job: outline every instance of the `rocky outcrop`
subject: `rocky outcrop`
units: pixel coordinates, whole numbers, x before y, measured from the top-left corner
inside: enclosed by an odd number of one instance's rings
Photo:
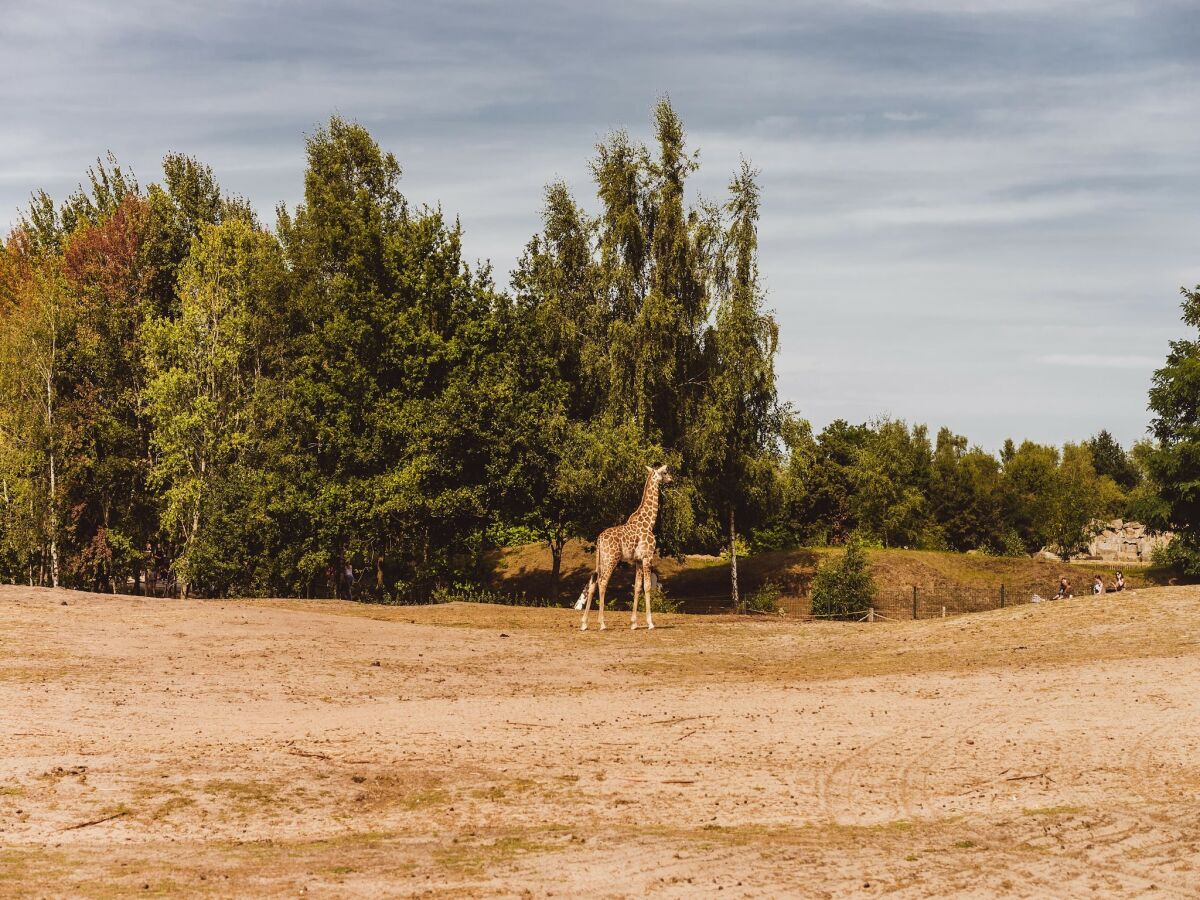
[[[1133,562],[1149,562],[1155,549],[1166,546],[1175,536],[1169,532],[1150,534],[1142,523],[1115,519],[1106,523],[1104,529],[1088,544],[1088,554],[1090,558],[1108,561]]]
[[[1115,519],[1104,523],[1103,528],[1088,545],[1086,555],[1077,558],[1105,561],[1132,563],[1149,563],[1155,549],[1166,546],[1175,537],[1171,532],[1149,533],[1143,523]],[[1044,548],[1037,556],[1057,560],[1057,555]]]

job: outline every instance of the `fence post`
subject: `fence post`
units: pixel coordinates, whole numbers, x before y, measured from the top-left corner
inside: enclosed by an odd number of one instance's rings
[[[918,620],[918,587],[913,584],[912,593],[912,603],[913,619]]]
[[[943,605],[941,609],[941,617],[944,619],[946,616],[946,607]]]
[[[868,610],[868,614],[867,621],[870,622],[874,622],[874,615],[875,611],[872,605]]]
[[[1006,600],[1005,593],[1005,585],[1002,583],[1000,587],[1000,608],[1004,609]]]

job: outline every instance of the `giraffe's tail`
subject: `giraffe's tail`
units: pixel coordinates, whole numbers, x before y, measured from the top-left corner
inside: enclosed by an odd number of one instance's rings
[[[574,608],[577,610],[583,610],[587,602],[590,592],[592,591],[597,579],[596,573],[593,573],[584,587],[575,604]]]

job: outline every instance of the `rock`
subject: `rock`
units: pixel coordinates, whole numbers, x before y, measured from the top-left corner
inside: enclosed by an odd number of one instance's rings
[[[1143,523],[1114,519],[1107,522],[1088,545],[1085,553],[1076,558],[1115,563],[1149,563],[1154,550],[1169,544],[1174,538],[1173,533],[1165,532],[1154,534],[1148,532]],[[1061,557],[1044,547],[1034,557],[1058,561]]]

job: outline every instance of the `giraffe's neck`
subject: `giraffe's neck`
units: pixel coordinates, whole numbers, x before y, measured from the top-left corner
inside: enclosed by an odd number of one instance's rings
[[[648,475],[644,488],[642,499],[638,507],[630,516],[626,523],[631,524],[635,522],[642,523],[648,523],[652,529],[656,518],[659,502],[659,494],[657,486],[654,482],[653,475]]]

